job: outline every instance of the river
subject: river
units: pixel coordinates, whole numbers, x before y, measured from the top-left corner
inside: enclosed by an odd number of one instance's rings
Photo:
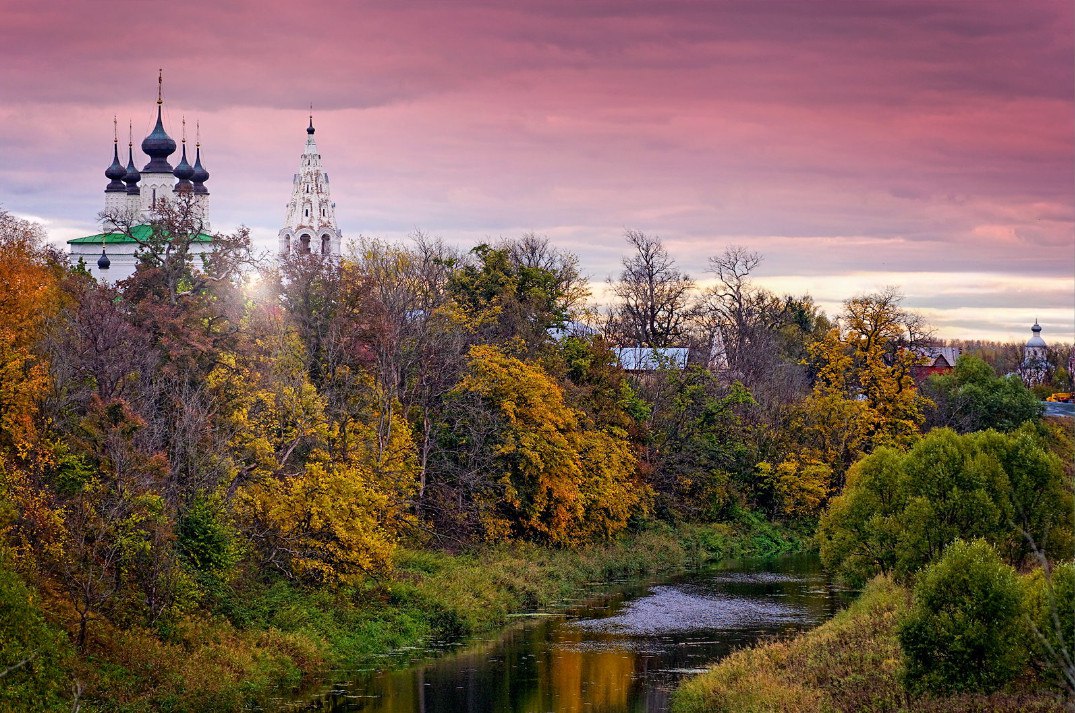
[[[561,615],[531,617],[487,640],[473,642],[432,659],[399,670],[388,667],[354,673],[334,686],[308,709],[335,713],[429,713],[655,713],[667,710],[671,691],[682,677],[700,670],[730,652],[763,638],[809,629],[831,617],[848,599],[848,594],[831,584],[814,556],[798,555],[772,559],[732,562],[662,582],[623,584],[616,592],[592,600]]]

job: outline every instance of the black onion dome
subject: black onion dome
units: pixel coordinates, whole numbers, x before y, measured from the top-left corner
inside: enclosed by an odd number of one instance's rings
[[[190,180],[194,174],[194,170],[187,161],[185,143],[183,145],[181,160],[172,173],[178,180],[174,188],[174,192],[183,192],[192,190],[193,187]]]
[[[309,120],[309,124],[307,130],[306,130],[309,135],[314,135],[315,131],[312,121],[312,115],[311,115]]]
[[[200,144],[196,149],[196,160],[191,179],[193,184],[194,192],[200,194],[208,194],[209,192],[204,182],[209,179],[209,172],[202,166],[200,155]]]
[[[122,180],[126,183],[126,190],[129,195],[139,195],[140,192],[137,184],[140,180],[141,175],[133,162],[133,147],[129,147],[129,158],[125,174]]]
[[[172,173],[172,167],[167,159],[176,149],[176,143],[164,130],[162,119],[161,107],[158,103],[158,114],[156,124],[153,130],[143,141],[141,145],[142,151],[152,159],[141,171],[148,173]]]
[[[104,248],[102,248],[102,252],[97,262],[98,268],[101,270],[107,270],[110,266],[110,261],[108,257],[105,252]]]
[[[105,171],[105,176],[110,179],[110,183],[106,187],[105,192],[125,192],[126,188],[122,181],[127,172],[118,160],[118,146],[114,143],[114,158],[112,163]]]

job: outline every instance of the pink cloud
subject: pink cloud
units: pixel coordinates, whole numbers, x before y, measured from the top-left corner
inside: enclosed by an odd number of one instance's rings
[[[676,2],[324,2],[309,6],[279,2],[190,2],[164,6],[131,1],[64,4],[0,0],[0,204],[9,209],[93,227],[110,155],[111,118],[133,116],[137,143],[151,126],[157,67],[164,66],[168,130],[177,137],[179,115],[201,119],[217,226],[251,224],[264,237],[276,230],[302,145],[305,105],[314,102],[320,142],[344,232],[401,236],[418,226],[462,242],[528,229],[544,231],[580,252],[590,272],[600,277],[616,268],[624,226],[663,234],[691,271],[724,242],[754,242],[774,266],[816,275],[856,269],[947,270],[1071,277],[1073,215],[1073,18],[1070,3],[980,1]],[[1030,307],[1033,296],[1012,295]]]

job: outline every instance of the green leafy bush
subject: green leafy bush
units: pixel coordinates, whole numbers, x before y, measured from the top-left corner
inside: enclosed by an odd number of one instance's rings
[[[1021,585],[1015,570],[1002,562],[994,548],[981,539],[970,543],[958,540],[949,546],[941,558],[921,572],[914,590],[912,609],[899,628],[898,636],[904,652],[907,688],[913,692],[951,693],[966,692],[990,692],[1001,688],[1023,670],[1028,656],[1026,643],[1028,634],[1023,615]]]
[[[1034,663],[1046,680],[1067,688],[1070,695],[1075,693],[1075,608],[1075,564],[1069,562],[1055,566],[1048,576],[1042,568],[1036,569],[1026,577],[1026,608],[1033,635],[1031,639]]]
[[[18,575],[6,567],[0,556],[0,711],[44,711],[69,710],[71,704],[65,700],[68,686],[63,669],[64,659],[71,655],[70,646],[65,635],[48,624],[35,604],[35,596]]]
[[[1031,423],[1011,434],[992,431],[962,435],[945,428],[930,432],[906,453],[883,447],[856,463],[848,473],[845,491],[833,500],[819,522],[818,539],[823,563],[857,585],[877,574],[892,574],[905,579],[923,566],[937,559],[948,545],[957,538],[970,539],[982,538],[993,544],[1010,563],[1022,567],[1029,553],[1027,534],[1052,557],[1071,551],[1071,488],[1061,462]]]

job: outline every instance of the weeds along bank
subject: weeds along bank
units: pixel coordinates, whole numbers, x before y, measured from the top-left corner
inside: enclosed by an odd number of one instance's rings
[[[597,582],[669,574],[722,559],[793,551],[801,546],[800,538],[749,516],[737,525],[661,527],[622,536],[613,542],[568,551],[521,543],[483,548],[466,555],[400,548],[390,577],[335,590],[302,588],[282,579],[260,586],[220,592],[214,616],[187,616],[163,630],[113,626],[103,620],[91,628],[85,655],[78,656],[60,622],[46,620],[40,608],[44,593],[31,591],[9,568],[0,569],[0,656],[15,661],[30,659],[26,665],[4,677],[0,686],[0,711],[70,711],[76,697],[85,711],[230,711],[316,685],[325,670],[366,666],[373,657],[432,641],[452,641],[505,626],[512,614],[556,608]],[[76,612],[66,612],[69,627],[78,619]]]
[[[1067,711],[1071,704],[1050,674],[1025,658],[1025,668],[1002,689],[986,691],[957,686],[944,691],[921,689],[908,681],[902,640],[914,610],[913,592],[881,576],[869,583],[862,595],[845,610],[817,628],[792,639],[755,646],[732,654],[706,673],[685,681],[675,694],[672,713],[695,713],[785,711],[792,713],[827,711],[1011,711]],[[1032,657],[1033,635],[1024,629],[1023,650],[1016,655]],[[1024,583],[1034,591],[1034,582]],[[1044,612],[1031,609],[1037,616]]]

